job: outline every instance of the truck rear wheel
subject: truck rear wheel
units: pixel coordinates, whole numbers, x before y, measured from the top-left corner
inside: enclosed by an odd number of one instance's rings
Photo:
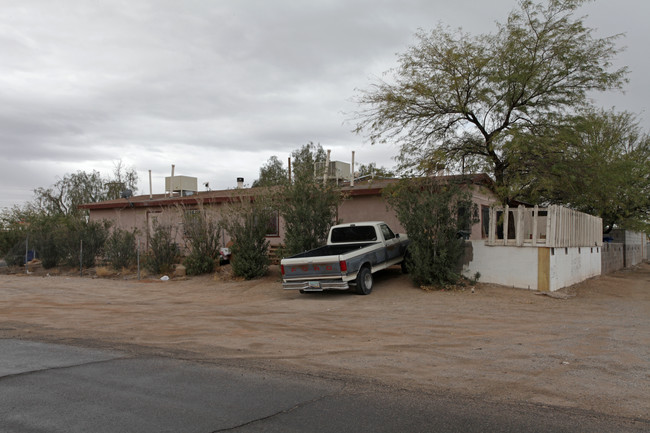
[[[364,266],[360,270],[357,276],[356,281],[356,293],[362,295],[367,295],[371,293],[373,281],[372,274],[369,268]]]
[[[404,257],[400,265],[401,265],[401,270],[403,274],[407,274],[409,273],[408,264],[409,260],[410,262],[410,255],[408,251],[409,250],[407,250],[404,255]]]

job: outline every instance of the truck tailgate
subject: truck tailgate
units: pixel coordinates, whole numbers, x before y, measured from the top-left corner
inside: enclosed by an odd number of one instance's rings
[[[341,272],[340,263],[337,261],[320,261],[316,260],[307,264],[302,259],[302,263],[292,264],[290,262],[283,264],[284,270],[284,278],[287,280],[313,280],[333,278],[341,278]]]

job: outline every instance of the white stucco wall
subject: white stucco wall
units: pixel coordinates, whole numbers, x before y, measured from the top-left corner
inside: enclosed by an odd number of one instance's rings
[[[601,247],[574,247],[572,248],[553,248],[550,258],[550,290],[553,291],[578,283],[592,277],[601,275]]]
[[[481,273],[479,282],[491,283],[520,288],[537,290],[538,278],[538,252],[536,248],[528,247],[496,246],[486,246],[483,240],[470,241],[472,245],[471,261],[463,266],[463,274],[469,278],[473,277],[477,271]]]
[[[473,277],[477,271],[481,273],[479,281],[526,289],[538,290],[538,275],[539,253],[538,248],[532,247],[498,246],[486,246],[484,241],[471,241],[472,247],[469,259],[463,266],[463,274],[469,278]],[[549,265],[549,290],[554,291],[572,285],[601,274],[601,247],[576,247],[574,248],[555,248],[551,250]]]

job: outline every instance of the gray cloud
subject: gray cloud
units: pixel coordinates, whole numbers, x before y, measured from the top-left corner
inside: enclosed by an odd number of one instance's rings
[[[0,171],[5,188],[0,196],[0,208],[31,199],[31,189],[52,184],[58,176],[79,170],[98,170],[108,174],[117,158],[139,170],[142,192],[148,192],[147,169],[154,171],[154,191],[160,192],[171,163],[176,164],[178,174],[192,175],[216,188],[232,187],[238,175],[252,183],[261,165],[273,154],[285,161],[290,152],[311,140],[333,150],[333,159],[349,160],[351,150],[357,150],[356,162],[391,166],[398,149],[392,146],[371,146],[350,131],[353,126],[345,121],[356,108],[351,101],[357,88],[366,88],[371,81],[396,64],[396,55],[409,45],[417,28],[430,29],[439,22],[477,34],[495,30],[495,20],[503,20],[515,4],[512,0],[496,0],[491,2],[426,0],[341,0],[312,2],[245,0],[234,2],[196,0],[179,2],[174,0],[66,0],[58,1],[21,0],[4,3],[0,23],[0,149]],[[644,80],[648,61],[645,48],[648,32],[643,21],[650,7],[639,0],[621,0],[615,3],[600,1],[585,5],[588,21],[603,36],[626,31],[627,37],[619,42],[629,47],[618,60],[632,69],[627,94],[598,95],[599,104],[644,113],[650,95]]]

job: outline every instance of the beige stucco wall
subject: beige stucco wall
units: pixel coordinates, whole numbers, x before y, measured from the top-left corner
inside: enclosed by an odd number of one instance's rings
[[[340,223],[347,223],[374,220],[385,221],[395,232],[404,233],[405,231],[393,210],[387,207],[385,200],[380,195],[370,195],[366,196],[355,196],[347,198],[339,207],[338,216]],[[491,206],[496,200],[494,194],[488,189],[484,187],[472,185],[472,201],[477,205],[479,216],[479,222],[472,226],[470,240],[478,240],[483,238],[481,227],[481,206]]]
[[[139,242],[144,248],[148,248],[147,239],[147,233],[151,228],[153,219],[158,218],[166,224],[172,224],[176,229],[176,241],[180,246],[184,245],[182,226],[182,211],[176,207],[151,207],[92,210],[90,216],[93,221],[110,220],[114,227],[129,230],[137,229]],[[339,222],[344,223],[367,221],[384,221],[397,233],[405,233],[404,228],[399,222],[394,211],[387,207],[386,203],[381,195],[359,195],[346,198],[338,207],[337,216]],[[490,206],[494,201],[494,196],[488,189],[478,186],[472,186],[473,201],[478,205],[479,217],[481,205]],[[267,238],[272,246],[281,245],[285,235],[286,229],[281,218],[279,218],[279,236],[271,236]],[[481,239],[481,221],[472,227],[471,239]],[[218,214],[222,205],[218,204],[206,205],[206,209],[212,210]],[[230,239],[227,233],[222,231],[222,244],[227,245]]]
[[[396,216],[394,211],[388,209],[385,202],[381,196],[374,195],[372,196],[362,196],[350,197],[343,201],[338,209],[338,218],[340,223],[349,223],[365,221],[385,221],[393,231],[397,233],[404,233],[405,231]]]
[[[183,247],[185,243],[183,234],[182,217],[182,210],[174,206],[168,207],[131,208],[99,210],[93,210],[90,214],[91,221],[100,221],[107,220],[111,222],[111,229],[116,228],[130,231],[135,228],[137,231],[137,238],[144,250],[148,248],[148,232],[153,228],[153,220],[156,219],[163,224],[170,225],[174,228],[175,240],[178,245]],[[281,220],[279,226],[279,236],[271,236],[267,237],[271,245],[281,245],[285,230]],[[205,209],[209,212],[214,212],[218,221],[220,218],[221,204],[211,204],[205,205]],[[222,229],[222,245],[226,245],[231,241],[230,237],[226,231]]]

